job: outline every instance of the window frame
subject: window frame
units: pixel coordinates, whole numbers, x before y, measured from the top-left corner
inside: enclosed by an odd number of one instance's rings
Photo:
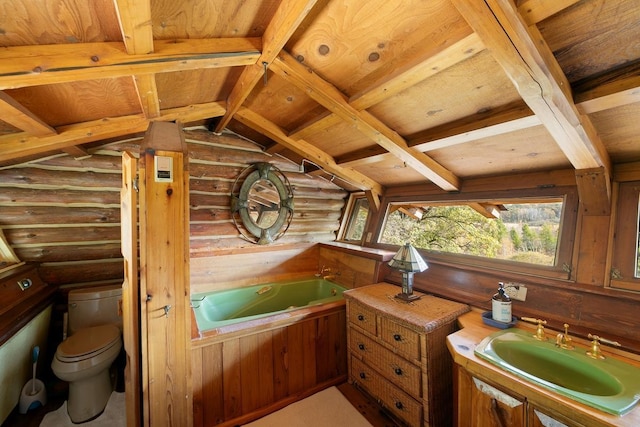
[[[339,228],[337,241],[352,244],[363,245],[366,240],[368,230],[368,226],[372,217],[371,207],[369,205],[368,210],[367,218],[365,221],[362,238],[358,240],[347,239],[346,237],[354,223],[354,220],[358,212],[357,208],[359,207],[359,201],[362,200],[369,202],[364,192],[356,192],[350,194],[347,204],[345,208],[343,218],[340,223],[340,228]]]
[[[7,240],[2,229],[0,227],[0,272],[10,269],[22,263],[15,253]]]
[[[614,184],[615,213],[612,217],[611,256],[608,287],[613,289],[640,292],[640,278],[635,277],[636,265],[636,256],[639,223],[640,205],[640,180],[617,183]],[[625,256],[629,254],[633,256]]]
[[[376,248],[397,252],[398,246],[379,242],[391,204],[406,203],[460,204],[477,202],[482,203],[499,200],[508,203],[516,203],[520,201],[524,201],[562,198],[564,203],[558,236],[558,244],[556,250],[556,262],[554,266],[545,266],[506,260],[495,259],[463,254],[456,254],[433,251],[425,249],[419,249],[420,253],[430,262],[474,270],[488,270],[524,274],[537,277],[565,280],[575,280],[573,249],[575,240],[578,206],[578,197],[577,188],[572,186],[551,186],[547,188],[536,188],[513,190],[485,191],[468,193],[427,194],[420,197],[416,196],[396,196],[383,199],[382,208],[383,214],[376,225],[371,245]]]

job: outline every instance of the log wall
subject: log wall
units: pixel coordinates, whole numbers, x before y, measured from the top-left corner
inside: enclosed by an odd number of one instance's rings
[[[0,168],[0,228],[21,261],[40,263],[40,273],[44,281],[53,285],[89,285],[121,282],[123,277],[123,263],[120,251],[120,213],[121,153],[126,150],[137,156],[141,137],[112,142],[93,148],[89,157],[76,159],[66,154],[57,154],[19,164]],[[267,154],[256,144],[231,134],[216,135],[201,129],[184,130],[189,151],[190,187],[190,251],[193,258],[228,255],[233,252],[254,251],[255,245],[242,239],[231,220],[229,196],[234,180],[243,169],[255,162],[271,162],[283,171],[293,187],[295,204],[294,218],[285,236],[268,247],[260,249],[263,261],[268,262],[271,255],[280,260],[278,252],[283,247],[292,250],[299,244],[302,252],[312,243],[334,241],[346,193],[328,180],[299,172],[297,165],[281,157]]]

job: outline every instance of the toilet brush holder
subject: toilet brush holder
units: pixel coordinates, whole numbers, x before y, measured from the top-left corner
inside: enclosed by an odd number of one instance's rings
[[[46,405],[47,401],[46,389],[44,383],[40,380],[36,378],[37,363],[39,355],[39,346],[35,346],[32,351],[32,378],[23,386],[19,402],[19,414],[25,414],[30,410]]]
[[[25,414],[30,410],[46,405],[47,399],[46,389],[44,383],[38,379],[30,379],[24,386],[22,390],[19,402],[19,414]]]

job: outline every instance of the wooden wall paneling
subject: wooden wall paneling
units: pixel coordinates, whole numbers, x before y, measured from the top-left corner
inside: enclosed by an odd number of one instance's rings
[[[320,268],[325,267],[332,271],[324,274],[334,276],[333,280],[338,283],[349,288],[357,287],[375,283],[375,275],[378,263],[374,260],[329,249],[321,246],[319,262]]]
[[[607,280],[608,271],[606,270],[609,235],[610,216],[582,215],[580,225],[577,229],[577,239],[579,243],[574,250],[577,254],[576,269],[575,280],[580,283],[603,287]]]
[[[264,407],[274,402],[274,361],[273,340],[271,331],[265,331],[257,335],[258,343],[258,362],[257,366],[259,385],[257,389],[259,399],[258,400],[260,407]]]
[[[340,344],[346,343],[346,319],[345,312],[339,312],[329,316],[318,318],[316,353],[322,362],[318,364],[318,368],[316,373],[318,382],[323,382],[347,374],[347,351],[346,346]]]
[[[215,344],[201,349],[202,357],[202,362],[201,367],[192,366],[193,378],[196,379],[196,370],[200,370],[203,376],[197,380],[202,382],[203,394],[206,398],[201,400],[204,425],[208,426],[219,422],[223,419],[225,412],[225,403],[223,393],[223,379],[224,373],[222,344]],[[198,387],[194,385],[194,391]]]
[[[317,377],[316,366],[317,362],[316,357],[320,356],[316,352],[316,343],[318,330],[317,329],[317,320],[314,320],[302,323],[303,329],[302,349],[304,362],[302,367],[303,375],[303,389],[307,390],[313,387],[317,381]]]
[[[260,346],[258,334],[253,334],[239,339],[240,351],[241,380],[242,408],[242,413],[248,413],[258,409],[261,405],[260,388],[261,384],[259,370],[260,365],[259,344]]]
[[[205,378],[205,365],[203,362],[203,348],[194,348],[191,353],[191,361],[193,396],[193,427],[204,427],[204,412],[206,407],[203,390],[208,381]]]
[[[217,256],[191,258],[191,293],[197,293],[212,290],[228,289],[239,286],[263,283],[268,281],[283,280],[314,274],[317,270],[318,249],[315,245],[304,244],[306,245],[285,246],[271,245],[267,247],[261,247],[254,245],[244,251],[236,250],[229,253],[222,253]]]
[[[526,302],[512,301],[513,314],[518,317],[525,316],[540,318],[548,321],[547,327],[561,332],[563,323],[569,323],[574,335],[585,337],[589,333],[608,335],[619,341],[626,348],[636,352],[640,351],[640,323],[636,315],[640,295],[624,293],[625,298],[621,297],[622,293],[583,284],[564,281],[560,284],[554,281],[522,276],[514,281],[526,284],[528,290]],[[504,281],[504,276],[497,272],[466,270],[431,262],[429,269],[414,276],[414,288],[418,290],[465,303],[490,311],[492,297],[499,281]],[[400,274],[395,274],[387,278],[394,283],[400,283]]]
[[[241,362],[240,339],[234,339],[222,342],[223,372],[224,411],[223,419],[227,420],[236,418],[242,415],[243,405],[242,385]]]
[[[274,385],[274,400],[277,401],[281,400],[287,397],[289,393],[288,380],[290,363],[289,359],[288,328],[281,328],[272,331],[274,359],[273,367]]]
[[[292,394],[300,393],[305,390],[304,359],[304,329],[302,324],[294,324],[287,328],[288,334],[288,358],[289,362],[288,379],[288,385],[289,393]]]

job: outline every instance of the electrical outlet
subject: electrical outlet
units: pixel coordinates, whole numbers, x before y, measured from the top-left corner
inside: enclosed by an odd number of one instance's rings
[[[516,283],[505,283],[504,286],[505,292],[511,299],[521,301],[526,301],[527,289],[524,284]]]

